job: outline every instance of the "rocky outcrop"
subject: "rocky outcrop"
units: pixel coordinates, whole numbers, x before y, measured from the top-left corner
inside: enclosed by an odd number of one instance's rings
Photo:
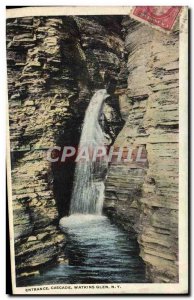
[[[65,242],[65,238],[58,227],[59,218],[68,214],[75,164],[71,162],[66,164],[48,162],[46,158],[46,152],[51,146],[78,145],[81,130],[81,126],[86,108],[95,90],[106,87],[111,81],[118,82],[118,88],[123,89],[126,81],[124,75],[126,71],[123,56],[124,43],[120,37],[121,27],[121,17],[97,17],[27,17],[7,20],[7,55],[10,135],[12,162],[13,210],[14,214],[14,230],[16,261],[16,269],[18,276],[36,273],[45,265],[61,259]],[[115,96],[107,100],[105,115],[109,112],[110,117],[105,118],[106,131],[113,144],[116,133],[123,124],[117,102],[118,98]]]
[[[169,35],[158,31],[126,17],[123,21],[123,25],[126,37],[125,42],[128,55],[128,87],[126,93],[120,96],[121,113],[126,122],[124,127],[115,141],[115,145],[129,146],[133,149],[137,146],[141,145],[145,147],[147,154],[147,163],[140,165],[134,162],[129,165],[124,164],[114,165],[110,167],[106,183],[105,211],[129,231],[136,232],[140,248],[140,255],[146,264],[147,279],[152,282],[178,282],[178,123],[179,64],[179,34],[176,30]]]

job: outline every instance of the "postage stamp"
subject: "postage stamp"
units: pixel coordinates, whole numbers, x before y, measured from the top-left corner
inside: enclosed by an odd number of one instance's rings
[[[133,10],[131,14],[133,18],[134,17],[144,21],[144,22],[152,24],[167,31],[173,30],[172,29],[180,12],[181,8],[180,6],[138,6],[133,9]]]

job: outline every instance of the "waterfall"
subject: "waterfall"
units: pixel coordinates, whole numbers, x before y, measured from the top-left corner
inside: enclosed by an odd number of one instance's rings
[[[103,158],[99,158],[98,161],[94,161],[93,162],[91,158],[87,161],[83,161],[77,162],[75,172],[73,188],[72,197],[71,196],[70,214],[94,214],[101,215],[104,197],[104,176],[107,166],[107,162]],[[79,145],[79,149],[84,149],[84,148],[92,150],[99,146],[104,146],[104,135],[101,127],[99,123],[99,119],[102,113],[103,104],[105,99],[109,96],[106,90],[102,89],[97,91],[92,98],[86,111]]]
[[[70,210],[70,216],[61,218],[59,224],[60,228],[65,234],[67,241],[65,256],[67,255],[69,262],[68,264],[60,264],[48,271],[45,275],[45,283],[52,279],[56,283],[76,284],[95,283],[136,283],[145,282],[145,271],[143,263],[138,255],[139,250],[136,240],[132,237],[130,238],[127,232],[123,231],[115,225],[111,223],[107,217],[102,215],[102,210],[104,198],[104,181],[108,163],[106,157],[100,157],[99,161],[89,160],[77,161],[75,172],[73,189]],[[99,122],[102,112],[104,100],[109,96],[105,90],[99,90],[93,96],[86,111],[79,146],[79,148],[90,148],[101,147],[105,145],[105,138]]]

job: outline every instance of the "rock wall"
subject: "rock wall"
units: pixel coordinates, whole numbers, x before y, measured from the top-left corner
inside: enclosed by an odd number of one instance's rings
[[[106,183],[105,210],[110,216],[129,231],[136,232],[140,248],[140,255],[146,264],[147,279],[152,282],[178,282],[178,123],[179,110],[178,112],[179,74],[179,34],[176,30],[168,35],[141,24],[125,16],[123,26],[125,33],[125,44],[128,55],[128,87],[126,93],[120,96],[121,113],[126,122],[124,127],[115,141],[115,146],[129,146],[133,149],[139,145],[145,146],[147,154],[147,162],[143,166],[133,162],[130,166],[123,163],[118,165],[114,164],[110,167]]]
[[[8,78],[9,108],[10,142],[11,141],[14,230],[16,262],[16,271],[19,276],[38,272],[44,266],[54,261],[63,259],[63,248],[65,244],[65,238],[58,228],[59,218],[68,214],[75,165],[71,161],[69,164],[51,163],[46,160],[46,152],[49,147],[56,146],[78,145],[84,113],[93,93],[98,89],[104,88],[110,83],[108,78],[117,82],[121,90],[125,86],[123,55],[124,43],[120,37],[121,27],[121,17],[93,17],[27,17],[7,20],[7,56]],[[123,124],[117,101],[118,96],[114,96],[107,101],[105,115],[108,111],[110,115],[105,121],[106,129],[110,139],[114,139],[115,135]]]

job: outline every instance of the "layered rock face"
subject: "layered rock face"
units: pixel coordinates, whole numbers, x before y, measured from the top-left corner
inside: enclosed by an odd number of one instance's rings
[[[123,54],[124,44],[120,36],[121,28],[121,17],[29,17],[7,20],[7,54],[8,76],[9,108],[10,139],[11,143],[13,200],[16,271],[19,276],[39,271],[41,267],[58,259],[61,261],[62,250],[65,243],[65,238],[58,227],[59,218],[68,214],[75,166],[73,162],[65,163],[51,163],[46,159],[46,154],[49,147],[56,146],[78,145],[85,111],[95,90],[107,87],[105,77],[110,78],[119,84],[122,90],[124,83]],[[106,131],[112,141],[124,123],[118,110],[117,95],[113,98],[109,98],[105,107]]]
[[[114,164],[110,167],[106,183],[105,211],[130,232],[136,232],[140,248],[140,255],[146,264],[147,279],[152,282],[178,282],[178,129],[179,69],[179,35],[177,31],[168,35],[141,24],[127,17],[122,21],[126,36],[125,41],[128,57],[128,87],[125,95],[120,95],[120,101],[122,116],[127,122],[115,141],[115,145],[129,146],[133,149],[137,146],[144,146],[147,153],[147,162],[141,165],[134,162],[129,165],[122,163]]]

